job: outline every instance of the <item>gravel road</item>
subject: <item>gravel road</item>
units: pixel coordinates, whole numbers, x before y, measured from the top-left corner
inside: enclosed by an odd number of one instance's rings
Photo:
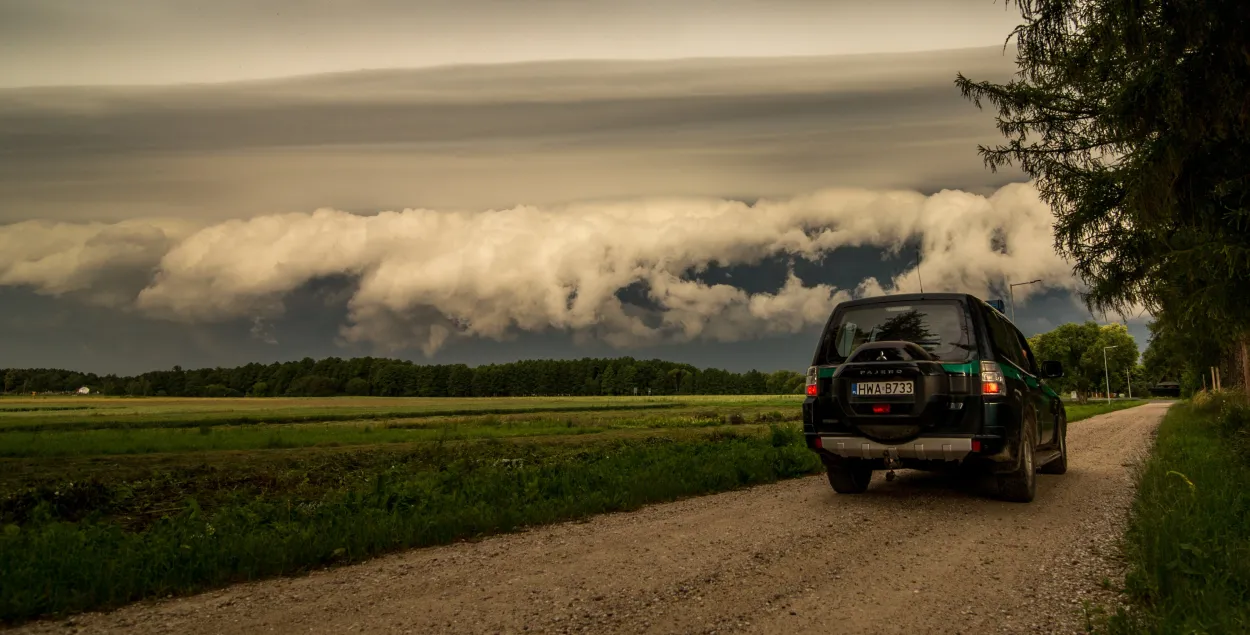
[[[1145,453],[1167,404],[1150,404],[1070,424],[1070,470],[1063,476],[1039,475],[1037,499],[1029,505],[995,501],[975,485],[927,473],[901,472],[893,483],[879,475],[865,495],[838,496],[822,475],[667,504],[468,543],[415,550],[302,577],[245,584],[186,598],[137,604],[114,612],[25,625],[16,632],[240,633],[911,633],[1082,632],[1081,600],[1112,598],[1099,581],[1118,578],[1113,549],[1133,493],[1129,467]]]

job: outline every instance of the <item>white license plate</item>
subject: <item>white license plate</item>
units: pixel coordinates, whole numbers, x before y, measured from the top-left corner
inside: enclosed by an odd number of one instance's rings
[[[853,389],[853,394],[860,396],[893,395],[909,395],[914,394],[914,386],[913,382],[907,381],[881,381],[877,382],[862,382],[854,384]]]

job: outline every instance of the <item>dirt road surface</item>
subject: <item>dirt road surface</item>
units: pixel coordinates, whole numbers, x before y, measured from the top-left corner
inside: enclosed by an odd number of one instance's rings
[[[1083,632],[1081,600],[1110,597],[1099,585],[1104,576],[1115,581],[1114,545],[1133,494],[1130,466],[1144,455],[1167,404],[1151,404],[1070,424],[1070,470],[1063,476],[1039,475],[1037,499],[1029,505],[995,501],[976,486],[936,475],[908,471],[889,483],[879,474],[866,494],[852,496],[834,494],[823,475],[667,504],[468,543],[415,550],[301,577],[244,584],[191,597],[132,605],[110,613],[26,625],[17,632],[182,633],[912,633]]]

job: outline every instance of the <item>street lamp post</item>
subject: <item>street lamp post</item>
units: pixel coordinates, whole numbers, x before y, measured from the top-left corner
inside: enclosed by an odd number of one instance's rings
[[[1014,308],[1014,295],[1013,291],[1015,286],[1021,286],[1041,282],[1040,278],[1032,281],[1017,283],[1013,283],[1009,284],[1009,295],[1011,302],[1011,319],[1014,324],[1015,319]]]
[[[1106,381],[1106,386],[1107,396],[1106,400],[1109,405],[1110,401],[1109,372],[1107,361],[1106,351],[1118,347],[1113,345],[1114,346],[1107,346],[1103,348],[1104,356],[1104,366]]]

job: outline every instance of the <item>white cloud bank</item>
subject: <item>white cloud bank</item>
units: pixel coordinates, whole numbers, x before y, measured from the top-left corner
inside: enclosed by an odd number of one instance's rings
[[[189,222],[172,219],[145,219],[108,223],[76,223],[29,221],[0,226],[0,286],[26,286],[48,295],[73,294],[105,306],[124,306],[134,300],[134,286],[150,279],[166,253],[195,230]]]
[[[913,192],[839,189],[753,204],[714,199],[661,199],[477,212],[449,212],[418,209],[364,216],[328,209],[234,220],[194,229],[165,221],[134,220],[116,224],[20,223],[0,227],[0,285],[23,285],[45,294],[85,294],[90,300],[117,303],[149,315],[188,322],[236,319],[269,320],[283,313],[283,296],[313,280],[344,275],[358,280],[341,333],[346,341],[372,343],[388,350],[417,347],[429,356],[456,335],[504,339],[523,331],[563,330],[620,347],[695,340],[730,341],[794,332],[822,324],[836,301],[859,295],[918,290],[914,268],[891,280],[864,279],[855,290],[805,284],[793,275],[777,292],[752,294],[726,284],[709,285],[683,277],[689,269],[756,263],[767,257],[786,256],[814,259],[841,247],[867,245],[893,249],[918,236],[923,246],[922,276],[927,291],[964,291],[986,296],[1006,280],[1044,279],[1045,283],[1017,289],[1018,297],[1050,288],[1077,289],[1070,265],[1053,252],[1052,213],[1029,184],[1011,184],[988,197],[953,190],[926,196]],[[652,307],[622,304],[618,291],[644,284]],[[140,280],[124,294],[122,280]]]

